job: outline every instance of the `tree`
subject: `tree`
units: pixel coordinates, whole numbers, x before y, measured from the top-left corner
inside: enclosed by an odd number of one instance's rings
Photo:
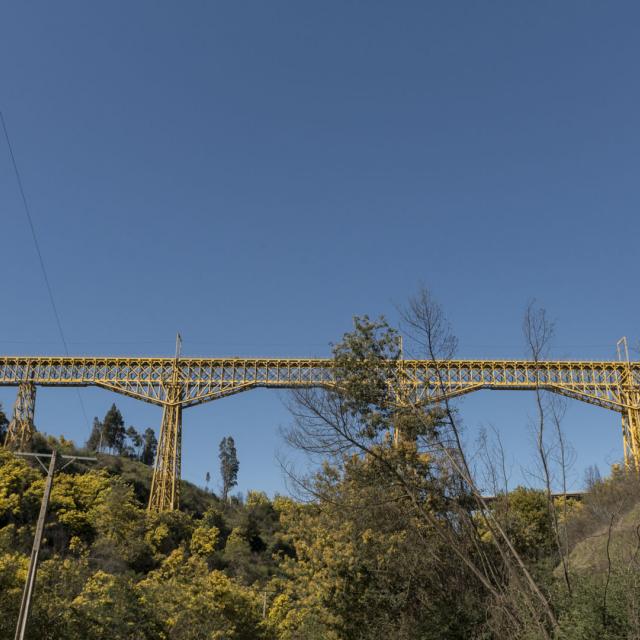
[[[495,588],[482,568],[489,554],[473,532],[473,516],[467,487],[439,448],[441,412],[430,407],[414,407],[398,400],[403,392],[396,384],[399,337],[383,318],[373,321],[365,317],[354,319],[354,328],[334,349],[336,387],[327,390],[303,389],[294,391],[294,426],[289,435],[290,443],[315,457],[320,456],[329,460],[313,477],[296,479],[316,504],[292,530],[298,562],[291,567],[301,582],[289,596],[290,608],[281,601],[283,617],[278,617],[277,628],[293,640],[312,626],[317,637],[364,638],[465,638],[474,636],[476,621],[465,618],[453,603],[480,597]]]
[[[134,456],[139,459],[141,455],[141,449],[143,442],[143,437],[133,426],[129,426],[126,431],[127,438],[130,440]]]
[[[328,457],[334,470],[327,469],[327,477],[340,480],[352,459],[363,459],[370,487],[386,487],[385,496],[402,506],[404,515],[413,520],[413,528],[423,533],[416,540],[425,554],[434,555],[444,567],[454,557],[456,570],[462,571],[466,582],[483,592],[487,609],[497,617],[488,621],[497,636],[535,633],[537,637],[550,640],[558,624],[553,608],[540,585],[500,520],[489,508],[475,480],[465,447],[456,409],[445,394],[436,409],[411,393],[403,383],[404,369],[396,363],[399,343],[396,332],[382,320],[373,323],[366,317],[355,320],[355,327],[334,350],[335,386],[331,389],[298,389],[293,392],[294,427],[290,435],[290,442],[314,457]],[[426,290],[421,290],[402,312],[403,323],[417,355],[430,361],[434,390],[448,388],[440,362],[454,357],[456,342],[443,311]],[[313,478],[296,478],[316,500],[327,491]],[[334,503],[344,495],[339,491],[337,497],[327,495],[326,500]],[[466,598],[467,591],[463,589],[457,594],[460,600]],[[413,437],[398,436],[403,430]]]
[[[508,493],[499,495],[491,504],[491,509],[501,520],[519,553],[532,564],[553,555],[555,542],[552,518],[548,508],[545,491],[518,486]]]
[[[92,451],[100,452],[104,443],[103,441],[104,433],[104,427],[102,422],[96,417],[94,417],[91,434],[85,444],[86,448]]]
[[[0,444],[4,443],[6,437],[9,421],[3,410],[2,404],[0,402]]]
[[[145,602],[164,623],[164,635],[156,635],[174,640],[193,640],[198,637],[225,640],[264,640],[268,637],[260,618],[260,602],[257,593],[238,584],[219,571],[209,571],[205,559],[197,552],[189,558],[184,549],[180,548],[171,553],[157,570],[151,572],[137,587]],[[213,532],[209,532],[210,538],[214,537]]]
[[[572,590],[569,561],[569,545],[566,526],[566,516],[567,502],[563,500],[564,512],[559,515],[552,492],[552,481],[554,473],[554,459],[557,459],[558,472],[562,482],[561,491],[566,494],[567,485],[568,452],[561,426],[561,420],[565,409],[564,405],[557,397],[542,391],[537,385],[535,391],[537,418],[534,427],[541,479],[544,483],[548,510],[550,515],[559,560],[561,564],[566,588],[570,598]],[[523,322],[523,331],[530,357],[535,363],[547,356],[554,333],[554,324],[548,317],[545,309],[537,306],[532,300],[527,307]],[[554,426],[550,439],[547,433],[547,422],[549,418]]]
[[[258,576],[256,573],[256,563],[251,548],[250,544],[241,528],[237,527],[232,530],[225,543],[224,558],[230,573],[240,582],[246,584],[251,584]]]
[[[125,441],[126,433],[123,416],[117,407],[114,403],[105,415],[103,423],[104,442],[112,452],[122,453]]]
[[[280,639],[291,640],[306,638],[375,640],[386,637],[401,640],[435,640],[441,638],[457,639],[477,637],[474,632],[481,622],[482,592],[471,576],[433,532],[432,528],[417,520],[407,507],[402,488],[387,481],[374,459],[352,456],[339,467],[326,465],[312,480],[312,488],[317,497],[310,505],[283,501],[281,516],[285,535],[291,538],[295,549],[295,561],[286,558],[280,566],[287,580],[274,579],[271,589],[277,593],[269,618]]]
[[[97,640],[105,640],[115,638],[127,638],[133,640],[143,640],[159,637],[159,631],[153,623],[153,611],[140,597],[130,578],[111,574],[99,570],[87,580],[81,593],[71,602],[69,614],[73,638],[93,638]]]
[[[205,476],[205,480],[207,491],[208,489],[208,488],[210,480],[210,473],[211,472],[207,471]]]
[[[585,468],[584,477],[584,486],[587,491],[592,491],[602,480],[601,476],[600,471],[597,465],[593,464]]]
[[[519,632],[525,635],[533,631],[541,638],[550,639],[558,628],[558,620],[551,602],[544,590],[519,552],[500,519],[489,509],[472,472],[456,412],[448,396],[444,395],[442,402],[445,420],[445,437],[436,439],[437,451],[444,459],[449,471],[467,487],[476,506],[476,512],[482,526],[487,528],[493,547],[492,552],[498,554],[500,559],[492,566],[484,561],[476,575],[489,590],[492,596],[491,614],[496,613],[496,624],[491,628],[499,634]],[[436,384],[443,390],[447,385],[442,368],[437,365],[439,360],[453,358],[458,341],[451,332],[449,323],[442,309],[427,289],[423,288],[409,302],[402,314],[403,321],[413,342],[431,362]],[[468,514],[462,513],[470,526],[469,533],[473,537],[478,535],[477,520],[468,521]],[[542,340],[538,344],[544,344],[545,336],[540,336]],[[418,408],[418,403],[413,403],[414,408]]]
[[[239,468],[239,464],[234,439],[230,436],[222,439],[219,446],[219,450],[220,468],[223,486],[222,491],[222,499],[226,501],[231,488],[237,485],[237,477]]]
[[[143,446],[140,460],[145,464],[150,466],[154,464],[157,447],[157,441],[153,429],[147,428],[142,436],[143,442]]]

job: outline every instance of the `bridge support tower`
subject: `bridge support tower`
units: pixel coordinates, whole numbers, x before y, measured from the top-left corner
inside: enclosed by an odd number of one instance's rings
[[[179,508],[181,468],[182,407],[180,400],[182,391],[181,384],[173,384],[168,388],[167,401],[164,407],[158,447],[155,461],[148,509],[155,512],[170,511]]]
[[[625,364],[619,390],[620,397],[625,407],[622,414],[623,448],[625,469],[634,469],[640,473],[640,391],[634,377],[630,362],[627,338],[623,336],[616,344],[618,359]]]
[[[24,450],[31,441],[35,430],[34,421],[36,390],[36,385],[30,382],[24,382],[19,385],[16,401],[14,405],[12,418],[9,424],[4,447],[16,450]]]
[[[622,415],[623,446],[624,454],[624,461],[626,469],[634,469],[640,473],[640,406],[637,405],[626,410]]]

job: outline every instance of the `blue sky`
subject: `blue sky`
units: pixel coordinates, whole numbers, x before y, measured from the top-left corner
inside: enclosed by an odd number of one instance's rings
[[[640,9],[636,3],[553,2],[328,2],[204,2],[16,3],[3,5],[0,23],[0,105],[8,126],[70,350],[73,354],[171,354],[177,329],[183,334],[185,355],[324,356],[357,314],[396,316],[395,309],[424,281],[440,299],[460,340],[459,357],[522,357],[521,317],[528,299],[536,297],[558,323],[554,357],[612,358],[621,334],[637,345],[640,128]],[[201,484],[208,469],[217,483],[217,444],[225,434],[236,437],[241,464],[239,489],[285,490],[274,452],[284,447],[277,429],[290,421],[281,396],[274,391],[254,391],[185,412],[183,476]],[[1,293],[0,353],[58,354],[62,350],[4,140],[0,143]],[[532,454],[526,423],[535,408],[530,394],[485,392],[465,397],[460,406],[469,433],[491,423],[504,434],[516,479]],[[602,470],[621,455],[619,415],[572,401],[564,424],[576,451],[575,482],[580,484],[584,467],[597,462]],[[36,418],[40,429],[83,441],[88,433],[75,390],[41,389]],[[117,401],[130,425],[158,427],[160,409],[95,389],[81,390],[90,420]],[[9,409],[16,390],[1,388],[0,401]]]

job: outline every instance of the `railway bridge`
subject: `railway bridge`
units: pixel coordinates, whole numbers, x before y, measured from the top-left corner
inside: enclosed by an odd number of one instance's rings
[[[163,407],[163,411],[149,504],[149,510],[164,511],[178,508],[181,467],[182,414],[184,409],[259,387],[287,389],[305,387],[332,387],[336,386],[333,359],[229,358],[208,358],[180,357],[178,350],[176,357],[58,357],[0,356],[0,386],[16,386],[18,390],[5,445],[22,449],[29,441],[34,431],[36,387],[74,387],[97,386]],[[627,360],[612,361],[447,360],[394,360],[387,363],[389,375],[398,391],[418,402],[434,403],[482,389],[507,390],[546,390],[621,413],[624,465],[640,470],[640,363]]]

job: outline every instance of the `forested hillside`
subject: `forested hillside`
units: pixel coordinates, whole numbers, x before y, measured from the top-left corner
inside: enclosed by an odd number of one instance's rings
[[[46,639],[121,638],[335,639],[368,638],[443,638],[500,637],[489,632],[489,596],[440,541],[424,539],[425,531],[399,501],[384,501],[383,488],[371,486],[368,462],[351,460],[342,472],[328,467],[316,477],[324,498],[307,505],[283,497],[271,500],[259,492],[250,492],[242,503],[235,498],[228,503],[185,483],[185,511],[155,515],[145,512],[144,496],[148,493],[149,469],[140,463],[103,455],[97,468],[70,468],[56,477],[30,628],[31,637]],[[619,472],[595,484],[582,503],[572,504],[569,519],[572,596],[568,597],[555,558],[552,526],[543,492],[519,489],[492,507],[501,512],[519,551],[556,604],[560,638],[638,638],[638,524],[640,520],[639,483]],[[0,452],[0,638],[12,638],[43,484],[43,473],[10,453]],[[69,452],[70,443],[49,442]]]

